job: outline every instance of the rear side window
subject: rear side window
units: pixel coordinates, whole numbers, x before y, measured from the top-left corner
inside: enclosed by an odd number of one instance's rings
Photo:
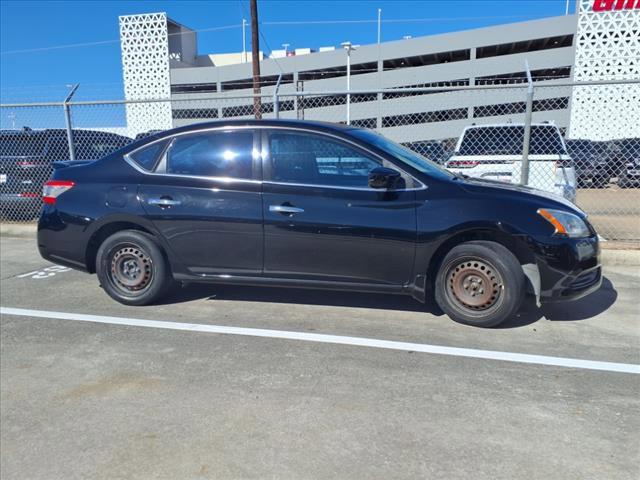
[[[154,170],[156,163],[166,144],[165,140],[160,142],[157,142],[129,154],[129,157],[142,168],[148,171]]]
[[[241,179],[252,179],[253,151],[253,131],[244,131],[218,132],[209,132],[177,137],[173,142],[168,151],[167,156],[166,172],[171,174],[218,177],[227,177]]]
[[[459,155],[482,155],[513,156],[522,154],[524,134],[524,126],[512,126],[469,128],[465,133],[459,149]],[[558,155],[566,153],[559,131],[555,126],[535,125],[531,127],[530,155]]]

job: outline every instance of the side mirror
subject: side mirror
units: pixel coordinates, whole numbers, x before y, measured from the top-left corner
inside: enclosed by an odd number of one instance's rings
[[[379,189],[394,189],[401,178],[401,173],[391,168],[381,167],[377,167],[370,171],[368,177],[368,183],[370,188]]]

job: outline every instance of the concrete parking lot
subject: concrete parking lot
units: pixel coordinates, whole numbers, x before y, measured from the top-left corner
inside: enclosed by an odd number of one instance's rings
[[[640,476],[640,340],[638,292],[640,281],[639,264],[625,261],[606,263],[604,288],[579,302],[540,309],[529,303],[523,313],[500,329],[484,330],[455,324],[430,305],[424,306],[404,297],[243,287],[199,286],[178,289],[160,305],[134,308],[115,303],[100,290],[95,276],[53,267],[38,256],[33,238],[0,237],[0,304],[5,310],[1,317],[0,477],[4,479],[147,478],[185,479],[214,478],[492,478],[631,479]],[[500,360],[491,359],[492,352],[500,352]]]
[[[622,189],[613,184],[609,184],[606,188],[600,189],[587,188],[578,190],[576,202],[582,209],[589,213],[589,218],[596,228],[605,238],[626,241],[640,238],[640,188]]]

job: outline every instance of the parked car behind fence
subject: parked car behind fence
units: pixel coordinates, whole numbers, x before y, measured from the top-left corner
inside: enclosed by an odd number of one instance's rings
[[[567,148],[573,161],[576,174],[577,184],[578,188],[592,187],[595,188],[604,188],[609,182],[614,173],[614,169],[609,161],[611,157],[609,142],[598,142],[582,139],[566,140]]]
[[[66,130],[58,129],[33,130],[29,128],[18,130],[0,130],[0,215],[3,220],[20,221],[35,219],[41,206],[42,187],[53,171],[53,162],[70,160],[70,157]],[[95,160],[115,151],[130,143],[133,139],[108,132],[75,129],[73,132],[76,160]]]
[[[496,124],[494,125],[472,125],[464,129],[456,147],[454,154],[445,164],[448,169],[468,176],[520,184],[523,153],[524,131],[524,124]],[[529,156],[529,175],[527,185],[542,190],[557,194],[571,201],[575,201],[576,191],[576,180],[575,171],[558,126],[543,123],[531,125]]]

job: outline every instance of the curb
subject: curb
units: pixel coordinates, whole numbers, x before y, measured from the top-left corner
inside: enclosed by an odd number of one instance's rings
[[[609,266],[640,266],[640,244],[629,242],[610,242],[601,242],[601,259],[603,264]],[[35,239],[37,231],[37,224],[33,223],[26,224],[12,223],[2,223],[0,226],[0,236],[18,238]]]

